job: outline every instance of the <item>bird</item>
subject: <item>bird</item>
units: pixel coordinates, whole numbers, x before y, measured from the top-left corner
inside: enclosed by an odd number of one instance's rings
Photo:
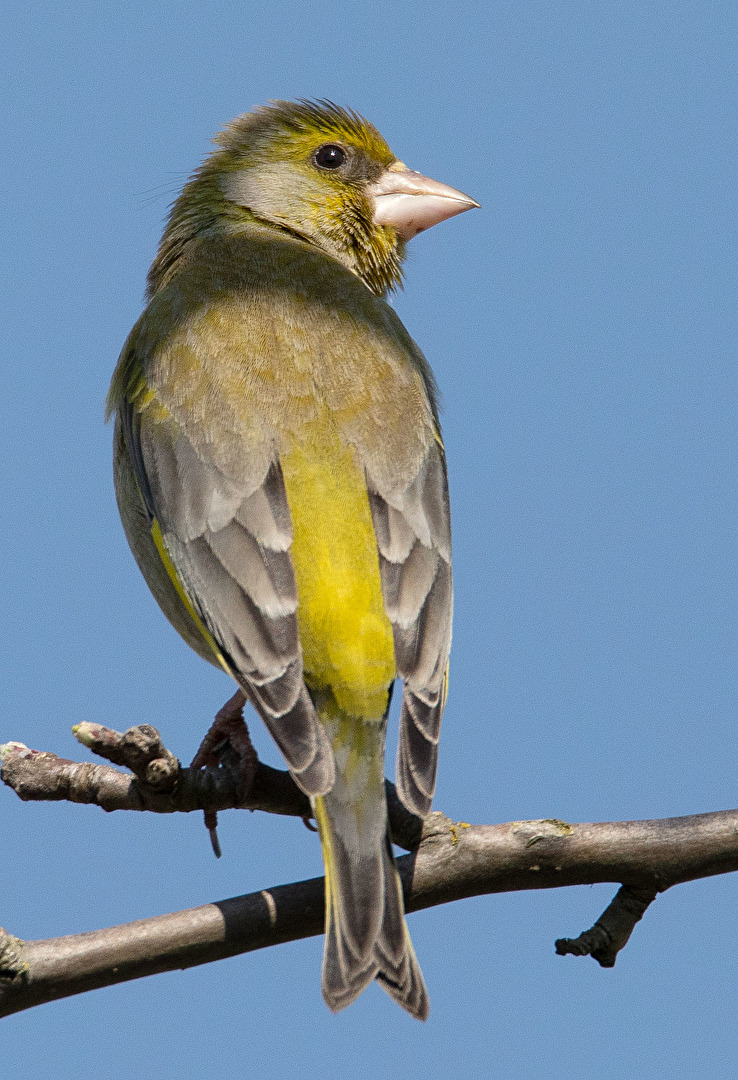
[[[405,922],[402,889],[390,841],[384,780],[385,735],[392,688],[402,679],[396,780],[398,796],[409,811],[422,817],[429,812],[436,782],[439,733],[446,696],[452,617],[451,543],[447,473],[434,374],[386,297],[401,286],[406,243],[420,231],[479,205],[462,192],[413,171],[397,158],[374,126],[357,113],[324,99],[263,104],[229,122],[173,204],[149,275],[145,308],[124,344],[110,387],[107,416],[114,415],[114,481],[124,531],[144,577],[165,615],[194,651],[230,674],[272,734],[298,787],[309,797],[324,856],[326,904],[322,994],[334,1013],[352,1003],[374,978],[411,1015],[425,1020],[430,1002]]]

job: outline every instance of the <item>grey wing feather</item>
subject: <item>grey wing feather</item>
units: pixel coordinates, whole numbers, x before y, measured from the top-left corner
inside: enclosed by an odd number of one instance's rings
[[[225,476],[213,463],[202,459],[182,431],[172,422],[154,423],[128,406],[122,419],[129,454],[148,513],[157,520],[178,578],[198,615],[214,639],[232,673],[262,717],[284,755],[296,782],[310,795],[324,795],[334,783],[334,761],[331,746],[305,686],[296,615],[297,595],[291,556],[292,524],[279,462],[271,462],[263,475],[240,480]]]
[[[408,809],[423,816],[429,811],[435,787],[439,738],[451,638],[452,592],[450,519],[445,462],[441,445],[433,444],[413,481],[400,491],[385,494],[370,488],[370,503],[378,546],[385,609],[393,625],[397,669],[404,681],[397,768],[398,794]]]

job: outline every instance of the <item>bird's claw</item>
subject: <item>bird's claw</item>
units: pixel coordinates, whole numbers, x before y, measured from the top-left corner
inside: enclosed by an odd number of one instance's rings
[[[258,757],[251,742],[247,726],[243,718],[243,709],[246,698],[239,689],[218,712],[189,767],[198,769],[210,766],[231,768],[238,772],[241,780],[241,788],[245,795],[250,790],[258,762]],[[221,849],[217,834],[217,812],[205,811],[205,825],[209,832],[214,854],[220,859]]]

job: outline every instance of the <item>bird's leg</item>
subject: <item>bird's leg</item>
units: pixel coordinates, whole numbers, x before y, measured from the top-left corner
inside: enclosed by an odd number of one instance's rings
[[[240,688],[216,714],[214,721],[203,739],[197,752],[191,763],[191,768],[202,768],[208,766],[218,766],[224,763],[224,752],[228,746],[239,757],[250,761],[255,755],[243,716],[243,710],[246,698]]]
[[[246,699],[240,688],[219,711],[199,747],[189,767],[198,769],[208,766],[221,766],[233,768],[239,773],[244,793],[250,790],[258,762],[257,754],[253,747],[243,715],[243,710]],[[209,832],[212,846],[216,857],[220,857],[221,851],[217,833],[217,812],[205,811],[205,825]]]

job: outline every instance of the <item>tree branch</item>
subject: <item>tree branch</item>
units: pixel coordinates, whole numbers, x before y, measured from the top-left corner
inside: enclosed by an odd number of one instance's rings
[[[610,966],[655,895],[677,883],[738,870],[738,810],[683,817],[648,821],[572,824],[553,819],[481,826],[456,823],[436,811],[425,820],[419,849],[398,860],[408,912],[476,895],[614,881],[623,886],[593,928],[576,939],[556,942],[557,953],[591,954],[603,966]],[[323,879],[316,878],[113,928],[59,938],[24,942],[0,930],[0,1015],[7,1015],[43,1002],[164,971],[185,968],[323,932]],[[186,797],[177,788],[159,805],[152,795],[130,790],[138,781],[103,766],[78,765],[10,743],[0,749],[3,779],[23,798],[69,798],[114,808],[156,809],[159,813],[203,808],[204,795],[213,796],[220,809],[227,804],[221,788],[212,777],[199,788],[194,776],[180,781]],[[303,816],[304,807],[286,787],[279,797],[249,796],[254,807]],[[70,781],[70,769],[103,770],[104,776],[86,780],[82,799],[79,777]],[[262,776],[267,785],[273,772],[283,785],[285,775],[271,769]],[[140,805],[139,799],[155,801],[149,808]]]
[[[289,772],[275,769],[255,759],[245,788],[242,772],[225,754],[223,766],[183,767],[175,756],[163,746],[158,731],[150,725],[141,725],[121,733],[97,724],[81,723],[72,729],[78,741],[100,756],[134,770],[133,776],[111,767],[61,758],[52,753],[33,750],[18,741],[0,745],[0,777],[23,801],[67,801],[98,806],[108,812],[119,810],[148,811],[158,813],[187,813],[199,810],[211,814],[228,809],[256,810],[308,819],[312,813],[308,798],[296,785]],[[386,780],[387,799],[391,834],[394,842],[408,851],[419,843],[422,822],[405,808],[398,798],[393,784]]]

